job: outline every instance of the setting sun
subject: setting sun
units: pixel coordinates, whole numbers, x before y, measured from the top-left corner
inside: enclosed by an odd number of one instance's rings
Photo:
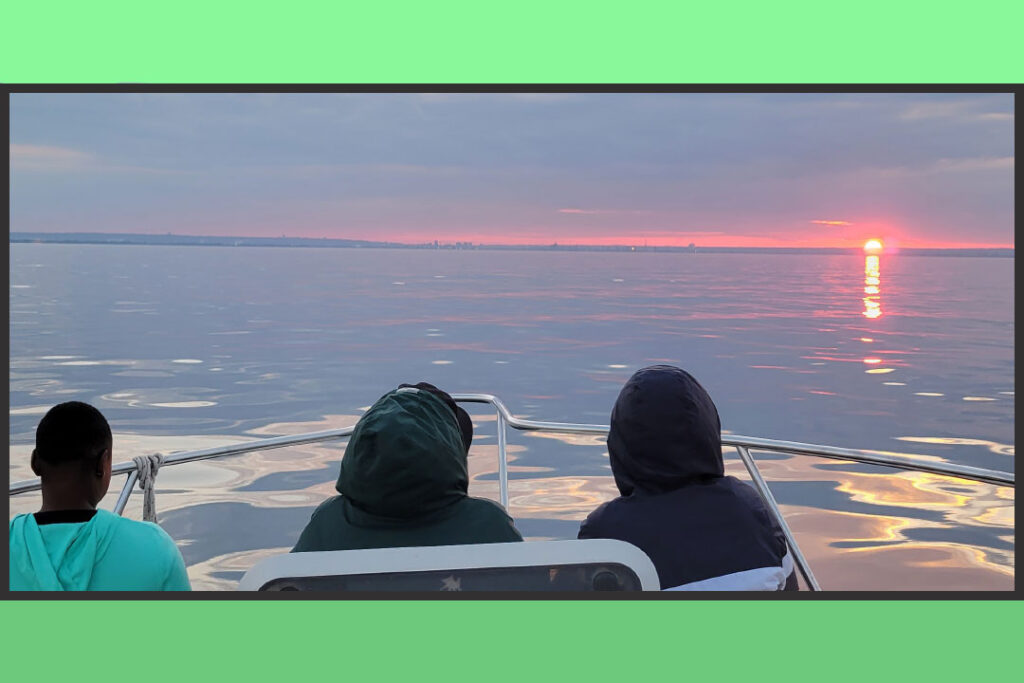
[[[875,239],[871,239],[864,243],[864,251],[870,253],[882,251],[883,245],[880,240]]]

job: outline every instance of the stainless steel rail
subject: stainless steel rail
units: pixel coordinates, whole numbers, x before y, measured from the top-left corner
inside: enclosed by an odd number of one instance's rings
[[[1015,483],[1015,473],[967,466],[935,460],[921,460],[899,455],[862,450],[734,435],[722,435],[722,445],[789,454],[805,455],[884,466],[904,470],[918,471],[1000,485],[1013,487]]]
[[[1015,477],[1013,473],[966,466],[938,461],[920,460],[909,457],[863,450],[728,434],[722,434],[723,446],[744,447],[749,449],[801,455],[808,455],[931,473],[1014,487]],[[456,401],[470,403],[491,403],[510,428],[522,431],[541,431],[564,433],[607,435],[608,425],[578,424],[534,421],[514,418],[498,397],[485,394],[452,394]]]
[[[775,499],[748,450],[745,446],[738,446],[736,449],[750,475],[755,487],[771,511],[778,522],[797,565],[801,572],[808,587],[813,591],[821,591],[820,587],[795,539],[789,526],[781,512]]]
[[[930,473],[1011,487],[1015,485],[1015,473],[986,469],[869,451],[735,435],[722,436],[722,445],[735,447],[740,458],[750,474],[755,487],[783,529],[796,563],[808,586],[814,591],[820,588],[781,513],[776,502],[749,451],[754,450],[820,457]],[[605,425],[563,423],[536,421],[516,418],[498,397],[488,394],[452,394],[453,399],[460,403],[490,404],[496,409],[500,499],[503,506],[508,506],[508,468],[506,446],[507,428],[528,432],[606,435],[609,428]],[[163,467],[208,459],[345,438],[352,434],[354,426],[345,428],[248,441],[221,447],[180,452],[165,457]],[[136,482],[138,473],[134,462],[123,462],[112,466],[112,473],[129,475],[114,507],[114,513],[122,514]],[[12,483],[9,488],[9,496],[39,490],[41,486],[38,478]]]
[[[165,457],[162,467],[227,456],[332,440],[348,437],[352,433],[354,426],[344,428],[287,436],[259,439],[213,448],[178,452]],[[12,483],[9,488],[9,496],[39,490],[42,484],[37,478]],[[131,473],[137,475],[136,465],[132,460],[112,465],[112,475],[127,474]],[[135,479],[129,477],[132,487]]]

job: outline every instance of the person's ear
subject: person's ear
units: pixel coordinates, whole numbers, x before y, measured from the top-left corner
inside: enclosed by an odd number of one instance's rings
[[[30,463],[31,469],[33,473],[37,476],[42,476],[39,468],[37,454],[34,448],[31,455]]]
[[[102,479],[108,476],[112,463],[112,447],[107,447],[97,459],[94,473],[96,477]]]

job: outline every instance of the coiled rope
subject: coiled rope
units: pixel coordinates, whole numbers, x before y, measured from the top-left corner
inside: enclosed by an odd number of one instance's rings
[[[138,474],[137,484],[142,488],[144,494],[143,507],[143,521],[158,523],[157,519],[155,501],[155,480],[159,469],[163,462],[163,454],[156,454],[137,456],[133,458]]]

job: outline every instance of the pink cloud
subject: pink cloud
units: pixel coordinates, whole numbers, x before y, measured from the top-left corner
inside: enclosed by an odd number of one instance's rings
[[[649,215],[657,212],[646,210],[614,210],[592,209],[562,208],[557,210],[558,213],[584,215],[611,215],[615,214],[622,215]]]
[[[19,144],[11,143],[10,148],[10,164],[12,169],[41,170],[62,170],[82,167],[90,158],[88,154],[75,149],[53,146]]]

